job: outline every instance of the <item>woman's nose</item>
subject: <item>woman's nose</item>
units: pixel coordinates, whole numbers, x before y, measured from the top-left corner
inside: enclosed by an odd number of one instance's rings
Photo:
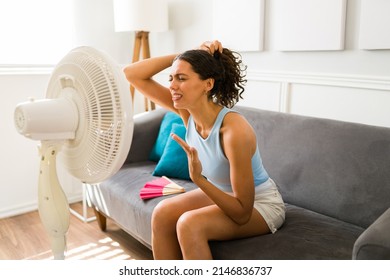
[[[173,78],[170,82],[169,87],[171,89],[176,89],[177,88],[177,84]]]

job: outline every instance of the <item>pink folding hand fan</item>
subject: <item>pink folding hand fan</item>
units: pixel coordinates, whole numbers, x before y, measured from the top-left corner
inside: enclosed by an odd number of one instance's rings
[[[163,175],[161,178],[157,179],[151,181],[146,183],[142,189],[141,188],[140,195],[141,199],[148,199],[161,196],[170,195],[172,194],[185,192],[184,188],[178,185]]]

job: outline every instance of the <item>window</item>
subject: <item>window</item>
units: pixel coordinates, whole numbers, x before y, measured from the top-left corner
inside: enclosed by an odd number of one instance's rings
[[[1,0],[0,3],[0,65],[56,64],[73,46],[72,38],[73,24],[73,0]]]

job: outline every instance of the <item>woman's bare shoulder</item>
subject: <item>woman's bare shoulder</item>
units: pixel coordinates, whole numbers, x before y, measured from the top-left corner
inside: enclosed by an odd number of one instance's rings
[[[225,117],[222,124],[220,133],[224,142],[229,141],[231,144],[241,146],[249,145],[252,150],[256,143],[256,136],[254,131],[252,127],[245,117],[240,114],[236,112],[229,112]]]

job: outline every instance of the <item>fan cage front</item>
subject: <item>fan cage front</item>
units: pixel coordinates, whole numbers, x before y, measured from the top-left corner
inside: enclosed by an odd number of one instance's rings
[[[79,114],[79,123],[74,139],[65,141],[59,156],[65,168],[75,177],[86,183],[94,184],[103,181],[119,170],[127,156],[130,148],[133,130],[132,107],[128,83],[126,81],[123,74],[110,57],[90,47],[81,47],[71,51],[68,55],[63,58],[53,72],[47,91],[47,98],[56,98],[62,95],[65,87],[72,87],[76,90],[71,98],[77,106]]]

